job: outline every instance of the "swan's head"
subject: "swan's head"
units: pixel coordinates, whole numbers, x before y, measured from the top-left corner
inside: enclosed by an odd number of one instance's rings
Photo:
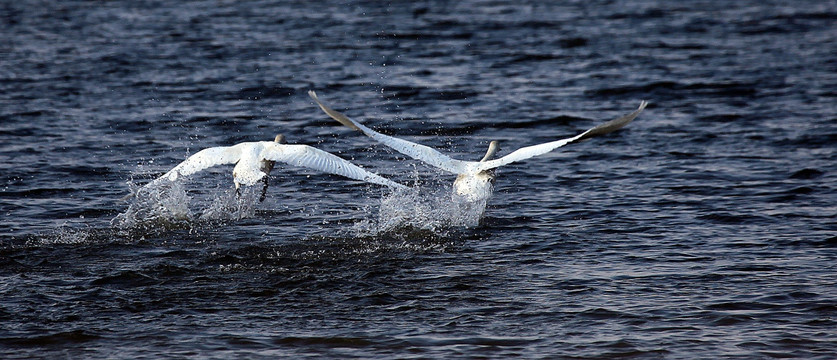
[[[491,141],[489,145],[489,147],[485,155],[479,162],[483,162],[491,160],[496,154],[500,149],[498,141]]]
[[[285,136],[282,134],[277,134],[274,141],[277,143],[281,144],[285,144],[286,142]]]

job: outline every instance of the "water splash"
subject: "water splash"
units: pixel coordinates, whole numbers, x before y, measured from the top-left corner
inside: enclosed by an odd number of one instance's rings
[[[213,221],[238,220],[255,216],[257,204],[259,204],[258,199],[259,194],[251,188],[243,188],[240,194],[236,194],[234,190],[230,189],[222,195],[215,198],[199,217],[200,221]]]
[[[238,195],[232,188],[219,192],[211,191],[212,196],[205,199],[198,196],[190,196],[181,180],[173,181],[151,182],[141,187],[131,184],[135,194],[125,212],[116,216],[111,222],[111,226],[122,229],[138,229],[151,230],[156,229],[191,228],[198,223],[232,220],[238,220],[255,216],[259,192],[254,188],[244,187]]]
[[[117,215],[111,222],[112,226],[119,228],[153,227],[157,226],[168,227],[180,227],[192,220],[193,216],[189,208],[190,199],[181,182],[175,181],[173,182],[160,182],[150,183],[135,190],[130,204],[124,213]],[[136,186],[131,184],[132,188]]]
[[[436,187],[429,190],[415,188],[404,191],[395,191],[381,198],[377,218],[360,221],[353,226],[352,231],[355,236],[374,236],[415,231],[426,232],[443,236],[452,228],[471,228],[479,226],[488,199],[468,202],[451,196],[450,188],[444,187]]]
[[[30,246],[53,245],[71,245],[82,244],[90,242],[94,232],[89,228],[83,229],[78,229],[66,226],[61,226],[51,232],[44,234],[42,234],[27,241],[26,245]]]
[[[346,235],[356,238],[382,236],[412,237],[445,236],[453,229],[479,227],[487,200],[468,201],[451,195],[450,185],[437,183],[425,183],[406,190],[395,190],[382,196],[377,204],[373,203],[364,207],[360,220],[346,230]],[[112,226],[119,229],[148,231],[190,228],[215,222],[234,221],[254,217],[259,204],[259,190],[254,187],[244,187],[239,195],[231,187],[222,191],[209,191],[210,196],[190,196],[181,180],[175,181],[151,182],[141,187],[131,184],[136,190],[126,211],[116,216],[111,222]]]

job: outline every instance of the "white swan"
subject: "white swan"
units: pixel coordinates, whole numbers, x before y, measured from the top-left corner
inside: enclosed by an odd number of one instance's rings
[[[507,155],[497,159],[492,159],[498,150],[498,141],[492,141],[486,154],[481,161],[466,161],[453,159],[430,147],[379,133],[374,131],[363,125],[334,110],[320,101],[314,91],[308,91],[309,95],[325,113],[342,124],[359,131],[387,146],[401,153],[441,169],[458,175],[453,185],[454,199],[469,202],[484,202],[493,193],[494,169],[507,164],[528,159],[536,156],[541,155],[568,144],[579,142],[592,137],[606,134],[617,130],[625,126],[638,116],[647,105],[647,101],[642,101],[638,109],[631,113],[587,130],[573,137],[521,148]]]
[[[248,142],[240,143],[232,146],[207,148],[196,153],[163,175],[151,182],[147,186],[166,180],[175,181],[180,177],[185,177],[200,171],[214,166],[226,164],[236,164],[233,170],[233,179],[237,194],[241,185],[250,186],[262,180],[264,184],[260,200],[264,200],[268,184],[267,177],[277,161],[311,169],[399,189],[407,189],[404,185],[399,184],[367,171],[337,156],[307,145],[297,144],[286,144],[284,135],[278,134],[274,141]]]

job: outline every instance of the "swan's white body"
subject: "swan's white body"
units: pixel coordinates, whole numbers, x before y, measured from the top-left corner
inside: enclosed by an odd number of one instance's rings
[[[399,184],[367,171],[337,156],[307,145],[295,144],[285,144],[283,135],[277,135],[276,141],[246,142],[237,144],[232,146],[207,148],[196,153],[151,183],[165,180],[174,181],[181,177],[185,177],[214,166],[228,164],[235,164],[233,171],[233,179],[237,191],[242,185],[251,186],[266,178],[276,161],[342,176],[395,188],[407,189],[404,185]],[[267,185],[265,180],[265,191]]]
[[[315,92],[309,91],[311,97],[325,113],[342,124],[359,131],[387,146],[401,153],[441,169],[458,175],[453,186],[453,196],[469,202],[479,201],[484,202],[493,192],[494,175],[492,170],[501,166],[524,160],[547,153],[562,146],[612,132],[625,126],[638,116],[647,105],[647,101],[642,101],[638,109],[631,113],[585,131],[573,137],[521,148],[516,150],[505,156],[496,159],[492,159],[497,149],[497,141],[492,141],[487,154],[481,161],[466,161],[454,159],[430,147],[379,133],[349,118],[343,114],[334,110],[318,99]]]

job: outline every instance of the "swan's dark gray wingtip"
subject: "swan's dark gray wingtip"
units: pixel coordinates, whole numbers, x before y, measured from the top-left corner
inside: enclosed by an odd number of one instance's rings
[[[623,128],[631,122],[645,109],[649,102],[642,100],[637,110],[633,111],[633,112],[590,129],[585,132],[577,139],[573,142],[581,141],[593,137],[607,134]]]
[[[493,159],[500,148],[499,147],[499,141],[494,140],[489,143],[489,147],[486,153],[482,159],[479,161],[482,162],[488,161]]]
[[[335,120],[346,126],[358,131],[362,131],[359,127],[354,124],[348,117],[324,104],[323,102],[319,100],[315,91],[309,89],[308,94],[318,105],[325,113]]]

